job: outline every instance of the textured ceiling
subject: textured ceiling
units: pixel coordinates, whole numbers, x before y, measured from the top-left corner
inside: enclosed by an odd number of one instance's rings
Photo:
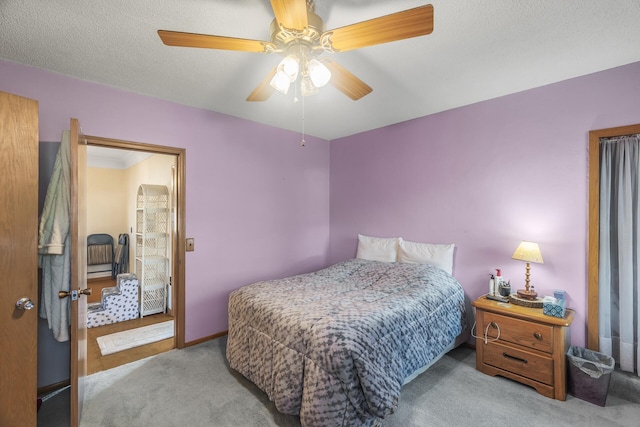
[[[355,102],[328,85],[317,95],[304,99],[305,133],[329,140],[492,98],[638,61],[640,57],[640,0],[597,1],[593,0],[480,0],[316,0],[316,13],[324,18],[327,30],[430,3],[434,6],[434,31],[431,35],[329,55],[373,88],[373,93]],[[0,58],[131,91],[196,107],[215,111],[295,131],[302,131],[303,102],[293,103],[293,95],[275,93],[265,102],[245,102],[246,98],[281,57],[274,55],[230,51],[169,47],[162,44],[156,32],[161,29],[267,40],[273,14],[268,0],[0,0]]]

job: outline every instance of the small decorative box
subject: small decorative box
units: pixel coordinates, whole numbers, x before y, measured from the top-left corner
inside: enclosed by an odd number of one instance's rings
[[[565,300],[558,300],[555,302],[543,302],[543,314],[551,316],[560,318],[564,318],[565,314]]]

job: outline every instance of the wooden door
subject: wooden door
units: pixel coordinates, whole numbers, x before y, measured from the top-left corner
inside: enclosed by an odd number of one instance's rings
[[[71,183],[70,204],[71,271],[71,289],[78,290],[78,298],[71,301],[71,370],[71,409],[70,426],[75,427],[79,425],[82,409],[84,394],[84,381],[87,371],[87,328],[86,324],[87,304],[86,293],[91,293],[87,288],[86,258],[87,250],[86,212],[86,167],[87,146],[80,129],[80,125],[77,119],[71,119],[70,136],[70,154],[71,170],[70,179]]]
[[[0,280],[3,296],[0,300],[0,348],[2,352],[0,366],[0,426],[37,426],[37,328],[38,316],[37,251],[38,215],[38,102],[0,91],[0,183],[0,272]],[[22,309],[16,305],[20,300]]]

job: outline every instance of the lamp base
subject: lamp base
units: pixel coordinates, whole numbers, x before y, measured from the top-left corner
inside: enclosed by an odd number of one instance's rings
[[[537,297],[538,293],[532,290],[520,289],[518,290],[517,291],[517,296],[520,298],[531,300],[535,300]]]
[[[532,308],[543,309],[543,300],[540,298],[531,299],[526,299],[518,297],[517,294],[511,294],[508,301],[515,305]]]

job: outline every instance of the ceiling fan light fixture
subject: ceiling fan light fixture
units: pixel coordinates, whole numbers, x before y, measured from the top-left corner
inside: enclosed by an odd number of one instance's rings
[[[318,88],[325,86],[329,82],[331,78],[331,73],[329,69],[323,64],[318,60],[314,58],[307,62],[307,70],[310,78],[314,86]]]
[[[289,88],[291,83],[290,77],[285,73],[278,70],[270,82],[270,86],[283,94],[287,94]]]

